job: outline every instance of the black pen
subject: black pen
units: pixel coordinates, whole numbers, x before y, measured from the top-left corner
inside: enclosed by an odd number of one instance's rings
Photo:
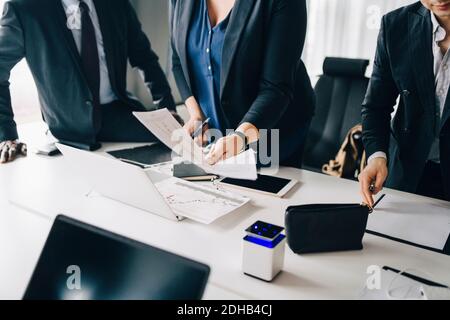
[[[376,209],[375,208],[383,199],[386,195],[387,194],[383,194],[375,203],[372,208],[372,209]]]

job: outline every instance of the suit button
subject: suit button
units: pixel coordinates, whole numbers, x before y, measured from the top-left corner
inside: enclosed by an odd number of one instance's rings
[[[410,133],[410,129],[409,128],[405,128],[402,130],[406,133]]]
[[[410,91],[406,90],[402,90],[404,91],[402,92],[405,97],[408,97],[410,95]]]
[[[230,102],[228,100],[224,100],[223,102],[222,100],[222,106],[226,107],[230,105]]]
[[[92,102],[90,101],[86,101],[86,105],[88,106],[92,106]]]

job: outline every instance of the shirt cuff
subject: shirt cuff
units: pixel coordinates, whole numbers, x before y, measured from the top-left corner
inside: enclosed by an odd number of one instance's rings
[[[368,162],[369,163],[373,160],[378,158],[382,158],[387,160],[387,154],[385,152],[379,151],[377,152],[376,152],[369,157]]]

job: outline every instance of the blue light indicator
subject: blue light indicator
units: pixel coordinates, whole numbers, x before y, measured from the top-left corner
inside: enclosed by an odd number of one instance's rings
[[[254,237],[250,236],[246,236],[244,239],[244,241],[245,241],[256,244],[257,245],[263,246],[271,249],[275,248],[278,244],[286,238],[286,236],[282,234],[280,234],[277,238],[272,241],[270,241]]]

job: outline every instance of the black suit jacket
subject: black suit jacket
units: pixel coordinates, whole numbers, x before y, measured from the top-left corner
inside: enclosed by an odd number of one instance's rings
[[[9,88],[9,74],[14,65],[22,59],[26,59],[36,82],[44,118],[54,136],[62,140],[80,142],[90,144],[96,141],[92,115],[92,97],[81,68],[80,57],[71,32],[66,25],[66,16],[60,0],[11,0],[5,4],[0,31],[0,141],[18,138],[12,111]],[[142,29],[134,10],[128,0],[94,0],[101,27],[112,89],[124,106],[136,110],[144,110],[143,105],[126,92],[127,62],[142,71],[143,77],[155,100],[162,107],[175,108],[174,103],[168,83],[148,40]]]
[[[432,25],[430,12],[419,2],[412,5],[399,9],[388,14],[383,18],[379,39],[373,74],[362,110],[363,124],[363,137],[368,156],[378,151],[386,152],[389,156],[389,176],[386,186],[410,192],[416,191],[437,133],[440,137],[441,162],[445,182],[449,191],[450,178],[450,95],[448,95],[443,117],[440,122],[437,113],[435,90],[435,80],[433,68],[432,35]],[[391,114],[400,95],[400,101],[397,112],[391,123]]]
[[[244,122],[250,122],[260,129],[280,129],[281,139],[295,139],[294,135],[304,123],[312,117],[314,110],[315,98],[307,72],[301,58],[305,39],[307,20],[305,0],[236,0],[224,41],[222,61],[220,99],[223,110],[229,124],[234,129]],[[195,0],[171,0],[171,36],[173,56],[173,71],[181,96],[185,100],[192,95],[186,49],[187,36]]]

